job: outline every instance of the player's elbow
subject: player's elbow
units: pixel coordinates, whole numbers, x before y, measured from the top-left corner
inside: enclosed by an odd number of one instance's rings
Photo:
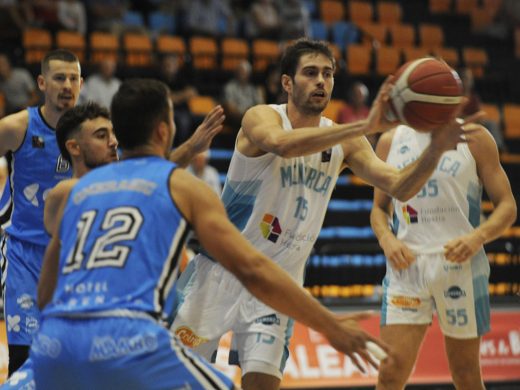
[[[254,290],[260,286],[262,282],[262,276],[265,270],[265,259],[261,256],[257,254],[251,254],[251,255],[239,262],[233,271],[235,275],[245,287],[249,290]]]

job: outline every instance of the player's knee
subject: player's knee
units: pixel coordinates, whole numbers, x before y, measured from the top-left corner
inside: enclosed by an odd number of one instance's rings
[[[29,357],[29,352],[30,346],[22,345],[9,345],[9,355],[8,372],[8,376],[11,376],[11,374],[18,370]]]
[[[379,369],[378,381],[377,390],[398,390],[403,389],[408,377],[408,370],[403,368],[406,366],[401,361],[397,355],[391,360],[385,360],[381,362]]]
[[[453,381],[457,389],[458,390],[473,390],[484,389],[483,385],[480,370],[481,369],[468,367],[461,364],[456,367],[451,367]]]

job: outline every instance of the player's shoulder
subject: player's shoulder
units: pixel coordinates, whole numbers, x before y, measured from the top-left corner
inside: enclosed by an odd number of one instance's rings
[[[24,132],[27,128],[29,121],[29,113],[27,109],[25,109],[18,112],[9,115],[5,117],[0,120],[0,127],[7,131],[16,132]]]
[[[496,142],[491,133],[486,127],[481,124],[477,123],[471,123],[464,126],[464,130],[465,129],[467,133],[466,138],[468,142],[468,146],[473,156],[477,159],[481,158],[485,159],[490,157],[492,153],[498,153],[498,148]]]
[[[63,180],[59,182],[56,186],[52,188],[48,195],[48,199],[61,199],[69,194],[72,189],[78,181],[78,179],[76,178],[71,178],[69,179]]]

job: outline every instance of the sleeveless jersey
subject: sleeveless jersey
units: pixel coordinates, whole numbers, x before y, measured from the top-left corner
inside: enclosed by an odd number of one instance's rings
[[[300,157],[283,158],[272,153],[267,153],[258,157],[246,157],[235,148],[226,179],[222,196],[229,218],[255,247],[275,261],[299,282],[303,281],[305,263],[320,232],[330,198],[343,162],[343,150],[339,144],[327,151]],[[283,119],[283,128],[288,132],[293,131],[286,113],[286,105],[270,105]],[[322,116],[319,126],[330,126],[333,122]]]
[[[443,252],[443,246],[450,240],[473,230],[480,223],[480,205],[482,193],[482,186],[477,174],[476,163],[466,143],[459,143],[456,150],[447,151],[442,155],[434,172],[421,191],[408,201],[403,203],[393,198],[394,213],[393,229],[398,239],[402,240],[414,251],[418,253],[430,253]],[[388,163],[400,169],[417,159],[430,142],[431,137],[430,133],[419,133],[406,126],[398,126],[395,132],[387,160]]]
[[[72,190],[65,208],[60,228],[60,237],[62,244],[59,265],[59,278],[52,302],[44,311],[44,315],[59,316],[85,315],[89,316],[112,315],[123,312],[146,312],[159,318],[171,312],[175,297],[174,283],[178,273],[178,259],[188,232],[188,224],[174,203],[170,193],[169,184],[170,176],[177,165],[158,157],[148,156],[130,159],[97,168],[82,178]]]
[[[28,125],[24,139],[20,147],[16,151],[7,153],[9,178],[1,200],[0,221],[5,231],[10,235],[20,240],[43,246],[47,245],[49,238],[44,229],[43,222],[44,203],[49,190],[53,188],[58,182],[72,176],[72,171],[68,162],[62,158],[57,144],[55,132],[44,120],[38,107],[28,107]]]

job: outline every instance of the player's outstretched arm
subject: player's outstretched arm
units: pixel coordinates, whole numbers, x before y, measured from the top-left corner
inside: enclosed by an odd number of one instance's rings
[[[9,151],[14,151],[18,149],[23,142],[28,124],[28,110],[23,110],[19,112],[0,119],[0,156],[4,156]]]
[[[219,105],[213,108],[206,116],[201,124],[197,128],[191,137],[177,148],[170,153],[169,159],[182,167],[186,167],[195,155],[208,149],[209,148],[214,137],[221,131],[223,127],[222,125],[225,118],[223,108]]]
[[[375,186],[374,193],[373,206],[370,215],[370,220],[371,226],[386,257],[394,269],[399,270],[407,268],[415,259],[413,252],[401,241],[396,238],[389,225],[389,221],[391,217],[392,209],[392,198],[376,187]],[[376,149],[377,156],[383,160],[386,160],[394,133],[393,130],[382,135],[378,142]]]
[[[228,219],[224,207],[216,195],[202,182],[181,169],[177,169],[172,175],[171,184],[172,196],[183,214],[194,228],[201,243],[210,255],[236,276],[251,293],[266,304],[283,313],[322,333],[336,349],[349,355],[361,370],[362,368],[353,353],[357,353],[376,367],[376,364],[367,352],[365,345],[367,341],[372,341],[386,348],[382,343],[357,327],[357,320],[344,321],[322,306],[302,288],[280,267],[261,253],[248,242]]]
[[[60,249],[61,247],[59,236],[59,229],[65,205],[69,195],[77,179],[70,179],[59,183],[48,195],[44,211],[44,222],[45,228],[51,235],[51,239],[46,249],[43,261],[37,289],[37,303],[39,308],[43,309],[51,300],[56,286],[58,274]]]
[[[517,212],[516,203],[512,192],[510,183],[504,170],[501,166],[497,146],[490,133],[483,127],[479,125],[470,125],[475,130],[468,145],[476,162],[478,175],[494,207],[493,211],[485,222],[468,234],[449,241],[445,246],[445,255],[448,261],[462,262],[471,258],[485,244],[494,240],[503,234],[516,220]]]

